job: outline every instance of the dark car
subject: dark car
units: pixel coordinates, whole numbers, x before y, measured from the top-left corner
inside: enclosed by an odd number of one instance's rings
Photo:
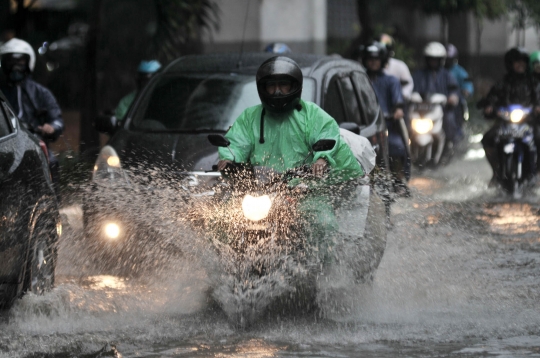
[[[147,190],[152,187],[152,175],[142,174],[141,168],[166,167],[170,173],[177,172],[178,178],[182,177],[186,186],[202,186],[216,181],[220,175],[215,172],[209,172],[218,160],[217,150],[207,140],[208,133],[225,133],[244,109],[261,103],[256,88],[255,75],[258,68],[271,54],[258,53],[254,54],[223,54],[187,56],[178,59],[154,76],[132,105],[122,123],[117,125],[114,118],[103,118],[97,123],[98,129],[113,134],[108,143],[101,151],[94,167],[91,193],[87,195],[83,206],[86,237],[106,251],[116,251],[126,247],[135,234],[145,232],[134,223],[152,209],[146,207],[142,210],[129,204],[129,197],[139,196],[142,187]],[[301,67],[304,77],[302,98],[316,103],[329,113],[339,124],[368,138],[377,152],[380,164],[385,166],[387,162],[386,127],[373,89],[363,67],[359,63],[334,56],[290,55]],[[148,181],[140,183],[141,176]]]
[[[50,289],[54,284],[58,240],[61,230],[60,218],[54,190],[52,184],[46,152],[46,145],[21,126],[17,118],[2,94],[0,94],[0,291],[0,306],[9,307],[18,296],[27,291],[41,293]]]

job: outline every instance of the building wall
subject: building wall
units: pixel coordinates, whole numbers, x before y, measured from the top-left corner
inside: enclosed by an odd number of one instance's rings
[[[262,51],[266,45],[272,42],[284,42],[295,52],[302,52],[324,54],[326,50],[326,0],[222,0],[218,2],[221,10],[220,19],[221,26],[218,31],[212,30],[204,36],[205,52],[228,52],[239,51],[243,45],[244,51]],[[244,42],[242,46],[242,40],[245,26]]]

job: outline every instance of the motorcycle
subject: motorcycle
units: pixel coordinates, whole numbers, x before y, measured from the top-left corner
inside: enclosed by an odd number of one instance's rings
[[[446,136],[443,128],[444,106],[446,105],[447,97],[441,94],[434,94],[427,96],[426,100],[422,99],[421,95],[415,92],[411,97],[410,110],[411,125],[412,131],[410,136],[411,142],[411,155],[412,163],[419,168],[422,169],[429,165],[436,166],[440,163],[446,143]]]
[[[527,122],[532,111],[531,107],[526,107],[519,105],[514,104],[497,109],[497,115],[502,121],[497,134],[497,153],[500,160],[498,168],[499,172],[497,177],[502,188],[509,193],[516,199],[521,198],[528,184],[527,179],[530,175],[528,165],[524,165],[524,161],[531,152],[536,153],[536,149],[530,146],[535,146],[534,141],[534,128]]]
[[[263,315],[277,308],[281,312],[288,307],[296,312],[320,309],[323,295],[325,303],[341,289],[349,288],[353,282],[360,283],[371,281],[383,255],[386,243],[385,206],[368,185],[360,184],[336,186],[331,194],[341,193],[339,203],[335,205],[335,217],[339,228],[332,238],[324,238],[324,242],[316,239],[315,228],[300,208],[309,196],[324,186],[321,181],[312,174],[310,166],[305,165],[279,173],[270,168],[232,163],[222,173],[224,180],[214,187],[214,195],[206,202],[198,206],[198,225],[209,240],[218,260],[217,269],[209,273],[211,283],[211,296],[226,314],[234,326],[245,328],[257,321]],[[335,140],[321,140],[315,144],[306,159],[314,152],[332,149],[335,144]],[[229,141],[221,135],[209,135],[209,140],[214,146],[229,147]]]

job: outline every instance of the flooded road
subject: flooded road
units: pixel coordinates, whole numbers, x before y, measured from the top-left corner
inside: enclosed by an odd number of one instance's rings
[[[274,316],[246,331],[231,329],[224,314],[207,302],[204,274],[190,260],[174,262],[163,273],[130,279],[100,274],[80,260],[75,243],[81,234],[81,213],[78,207],[63,208],[67,223],[61,244],[57,270],[57,288],[44,296],[27,295],[0,318],[0,357],[326,357],[458,357],[481,356],[520,357],[540,356],[540,195],[539,189],[518,203],[507,199],[496,190],[486,188],[491,172],[481,150],[473,146],[465,156],[434,172],[415,173],[410,183],[414,197],[400,200],[392,208],[393,228],[389,231],[386,251],[371,287],[362,287],[352,290],[346,300],[349,308],[346,315],[321,320],[315,316]]]

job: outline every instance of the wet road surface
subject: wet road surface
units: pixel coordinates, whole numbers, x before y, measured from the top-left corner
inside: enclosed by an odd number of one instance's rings
[[[495,189],[487,189],[491,171],[476,144],[465,156],[436,171],[416,172],[410,183],[414,197],[400,200],[392,207],[393,228],[389,233],[386,251],[372,286],[352,288],[345,300],[348,309],[345,315],[322,320],[314,316],[273,316],[247,331],[232,330],[223,314],[208,304],[205,293],[205,277],[190,260],[173,262],[165,273],[130,279],[96,273],[78,259],[76,242],[81,233],[80,207],[67,207],[63,211],[68,221],[61,243],[56,288],[44,296],[27,295],[0,318],[0,357],[293,357],[463,357],[480,356],[523,357],[540,356],[540,210],[539,189],[518,202],[511,201]]]

